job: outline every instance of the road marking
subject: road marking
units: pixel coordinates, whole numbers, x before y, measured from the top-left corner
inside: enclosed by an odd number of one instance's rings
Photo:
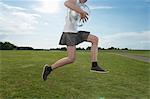
[[[118,55],[126,57],[137,60],[146,62],[150,63],[150,58],[138,55],[135,55],[127,53],[110,53],[113,54]]]

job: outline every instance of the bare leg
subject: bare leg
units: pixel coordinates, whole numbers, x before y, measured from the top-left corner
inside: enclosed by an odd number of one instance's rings
[[[98,37],[95,36],[90,34],[87,39],[87,41],[92,43],[91,50],[91,61],[93,62],[97,62],[97,58],[98,48]]]
[[[59,67],[63,66],[67,64],[73,63],[75,60],[76,51],[76,47],[74,46],[67,46],[67,50],[68,56],[61,59],[55,62],[54,64],[50,65],[52,69],[55,69]]]
[[[65,65],[68,64],[73,63],[75,60],[75,58],[76,46],[67,46],[68,57],[63,58],[57,61],[53,64],[48,66],[47,64],[44,66],[42,74],[42,78],[45,82],[47,78],[47,77],[51,72],[52,70]]]
[[[97,39],[99,38],[93,35],[89,35],[87,39],[87,41],[92,43],[91,50],[91,59],[92,65],[91,70],[92,72],[103,73],[109,73],[106,71],[101,67],[99,66],[101,65],[98,65],[97,61],[98,47],[98,42],[99,40]]]

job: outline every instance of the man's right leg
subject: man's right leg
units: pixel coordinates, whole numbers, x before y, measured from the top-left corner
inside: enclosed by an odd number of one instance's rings
[[[48,75],[49,75],[52,70],[65,65],[68,64],[73,63],[75,60],[76,50],[76,46],[67,46],[67,50],[68,56],[57,61],[53,64],[49,66],[50,65],[45,65],[43,69],[42,77],[44,81],[46,80]]]

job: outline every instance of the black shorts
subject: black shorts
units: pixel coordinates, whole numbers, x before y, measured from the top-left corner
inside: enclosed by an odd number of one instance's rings
[[[72,46],[77,45],[85,41],[87,41],[88,35],[89,37],[90,32],[86,31],[78,31],[77,33],[67,32],[63,32],[62,36],[61,37],[59,44],[62,45]]]

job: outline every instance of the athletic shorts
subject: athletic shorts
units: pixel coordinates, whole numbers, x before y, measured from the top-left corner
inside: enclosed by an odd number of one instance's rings
[[[90,32],[86,31],[78,31],[77,33],[67,32],[63,32],[61,38],[59,42],[60,45],[64,45],[71,46],[77,45],[85,41],[87,41],[88,35],[89,37]]]

